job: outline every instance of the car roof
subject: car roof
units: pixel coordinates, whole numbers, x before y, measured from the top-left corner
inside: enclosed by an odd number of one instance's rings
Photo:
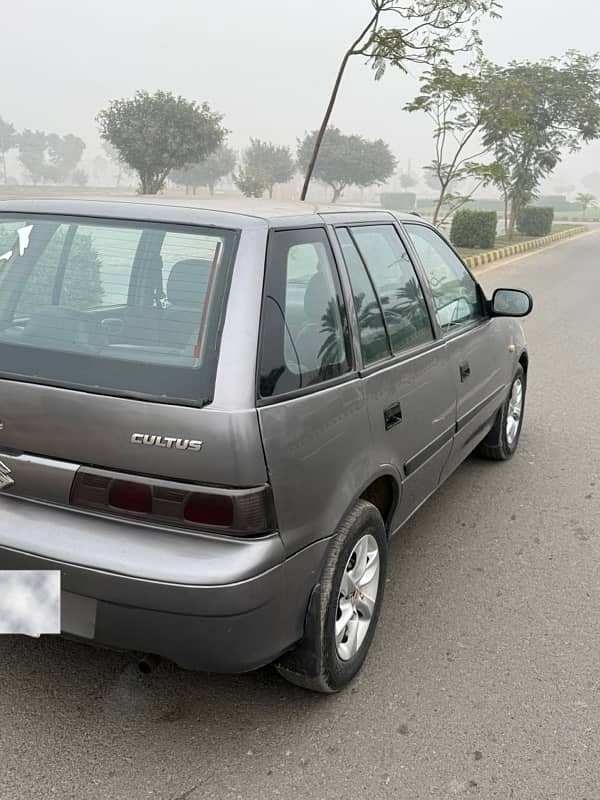
[[[352,215],[379,218],[393,216],[400,219],[414,219],[413,215],[387,211],[383,208],[335,205],[321,205],[310,202],[290,201],[272,201],[242,198],[213,198],[209,200],[184,197],[145,196],[138,199],[128,196],[121,198],[109,197],[16,199],[0,201],[0,214],[8,212],[16,213],[95,217],[157,222],[221,226],[225,228],[244,228],[268,225],[273,226],[288,224],[293,226],[317,223],[326,216]]]

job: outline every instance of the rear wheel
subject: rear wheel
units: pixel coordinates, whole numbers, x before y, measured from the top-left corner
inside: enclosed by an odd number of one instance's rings
[[[519,363],[514,375],[509,395],[499,412],[493,428],[477,449],[478,454],[485,458],[493,460],[507,460],[513,455],[517,448],[521,432],[525,405],[526,385],[526,377],[522,367]]]
[[[308,614],[304,638],[292,652],[285,654],[276,665],[278,672],[285,678],[295,684],[318,692],[335,692],[347,685],[359,671],[363,664],[373,637],[382,602],[387,564],[387,536],[381,515],[373,505],[360,499],[339,527],[329,547],[320,583],[314,590]]]

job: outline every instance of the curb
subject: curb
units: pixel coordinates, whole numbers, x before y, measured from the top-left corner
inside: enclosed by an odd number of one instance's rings
[[[571,229],[502,248],[477,255],[468,257],[464,259],[469,268],[474,268],[518,254],[533,250],[540,249],[560,240],[572,237],[583,233],[588,230],[586,226],[579,226]]]

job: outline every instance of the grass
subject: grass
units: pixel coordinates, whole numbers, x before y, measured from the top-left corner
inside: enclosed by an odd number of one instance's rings
[[[534,237],[526,235],[516,234],[510,242],[507,236],[498,236],[494,248],[457,248],[458,252],[464,257],[474,256],[492,250],[500,249],[512,245],[522,243],[542,237]],[[556,233],[571,229],[578,226],[571,224],[553,224],[551,233]]]

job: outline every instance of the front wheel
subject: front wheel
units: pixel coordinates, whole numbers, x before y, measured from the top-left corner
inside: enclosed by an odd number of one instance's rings
[[[336,692],[345,687],[361,669],[372,641],[382,602],[387,564],[387,535],[380,512],[370,502],[359,500],[339,527],[329,547],[320,583],[314,590],[308,614],[304,638],[293,651],[284,655],[276,665],[278,672],[291,683],[319,692]]]
[[[517,448],[521,432],[525,405],[526,385],[526,378],[523,368],[519,363],[515,371],[509,395],[499,412],[493,428],[478,448],[478,454],[485,458],[493,460],[507,460],[513,455]]]

